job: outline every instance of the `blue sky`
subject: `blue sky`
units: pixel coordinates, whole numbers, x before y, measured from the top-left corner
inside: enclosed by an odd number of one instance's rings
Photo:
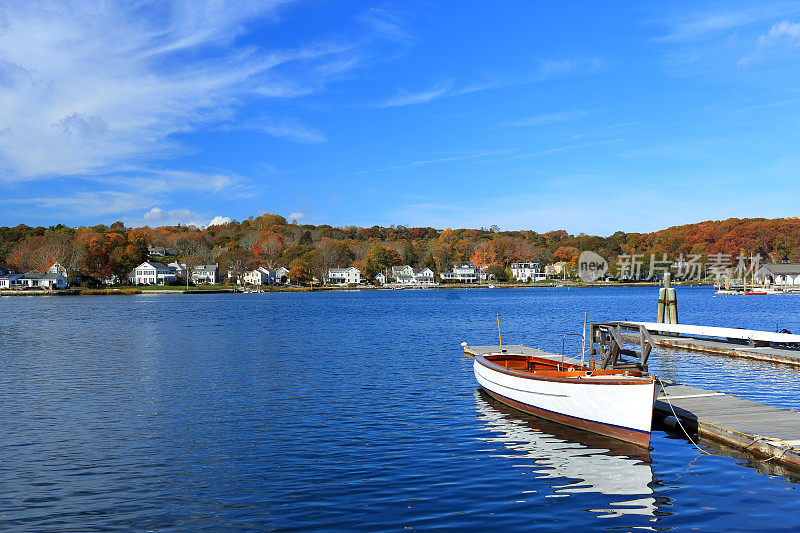
[[[800,4],[789,2],[740,3],[452,2],[403,3],[295,1],[223,2],[13,2],[0,5],[0,225],[91,225],[122,220],[129,225],[202,224],[270,212],[314,224],[394,225],[550,230],[606,235],[617,231],[647,231],[706,219],[797,216],[800,199]]]

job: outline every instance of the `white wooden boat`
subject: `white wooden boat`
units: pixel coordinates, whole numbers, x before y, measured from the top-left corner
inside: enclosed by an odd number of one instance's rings
[[[656,392],[655,379],[640,368],[621,368],[593,369],[588,366],[562,364],[556,360],[541,357],[502,353],[476,355],[474,363],[475,377],[482,388],[498,401],[532,415],[611,437],[643,447],[649,447],[653,408]]]

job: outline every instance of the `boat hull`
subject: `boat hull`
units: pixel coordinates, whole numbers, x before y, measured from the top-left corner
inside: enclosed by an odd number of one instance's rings
[[[649,446],[655,390],[654,380],[640,379],[636,380],[592,379],[575,380],[553,379],[543,379],[504,370],[479,356],[475,359],[474,368],[476,379],[485,391],[500,402],[532,415],[574,427],[604,435],[645,448]]]

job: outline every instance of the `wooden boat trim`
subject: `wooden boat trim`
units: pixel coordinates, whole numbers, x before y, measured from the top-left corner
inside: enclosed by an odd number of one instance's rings
[[[579,373],[589,371],[586,367],[576,371],[575,377],[564,377],[548,376],[544,374],[536,374],[528,372],[521,372],[511,369],[506,368],[486,359],[483,355],[477,355],[475,360],[488,369],[508,375],[533,380],[566,383],[594,384],[599,385],[651,385],[654,379],[638,376],[632,376],[622,379],[583,376]],[[536,361],[553,366],[558,365],[558,362],[548,359],[524,356],[517,356],[517,357],[536,362]],[[607,372],[609,376],[617,375],[621,371],[596,370],[592,372]],[[514,357],[514,354],[490,354],[493,355],[501,355],[507,357]],[[567,371],[552,371],[562,373]]]

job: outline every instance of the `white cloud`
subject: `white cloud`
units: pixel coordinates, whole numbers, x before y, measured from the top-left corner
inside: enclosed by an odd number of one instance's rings
[[[585,116],[591,113],[591,111],[579,110],[571,110],[562,112],[536,115],[513,121],[506,122],[501,125],[506,126],[536,126],[568,121],[576,120]]]
[[[785,20],[772,26],[768,33],[759,37],[759,43],[763,45],[769,44],[784,37],[791,41],[797,41],[800,37],[800,23],[791,23],[787,20]]]
[[[289,215],[289,221],[295,220],[298,222],[300,222],[308,217],[306,214],[302,212],[294,212]]]
[[[317,44],[286,50],[264,50],[235,41],[252,21],[274,21],[282,1],[243,0],[232,5],[214,1],[143,3],[74,0],[65,2],[5,2],[0,9],[0,129],[3,133],[0,149],[0,180],[10,182],[89,173],[113,172],[122,164],[143,164],[172,154],[181,149],[171,135],[234,120],[245,98],[290,98],[320,90],[332,76],[352,68],[350,44]],[[260,131],[299,142],[322,142],[325,136],[312,129],[287,120],[263,125]]]
[[[454,84],[452,80],[439,83],[432,87],[422,91],[413,93],[400,90],[396,96],[378,105],[377,107],[395,107],[425,103],[442,97],[448,94],[452,88]]]
[[[209,220],[207,216],[203,216],[189,209],[164,210],[159,207],[153,207],[143,215],[142,220],[143,224],[151,226],[176,225],[190,225],[202,228],[213,225],[219,225],[231,222],[231,217],[215,216]]]
[[[208,224],[208,226],[222,225],[230,223],[233,220],[229,217],[215,216]]]
[[[423,160],[415,161],[399,165],[365,171],[359,171],[355,174],[365,174],[375,172],[382,172],[410,168],[420,166],[435,164],[447,163],[486,157],[506,153],[508,151],[503,150],[501,151],[486,151],[470,154]]]
[[[602,62],[597,58],[583,58],[579,59],[553,60],[548,61],[539,60],[525,73],[513,75],[486,75],[486,81],[475,82],[459,87],[454,80],[446,80],[420,92],[407,92],[401,89],[395,97],[373,106],[378,108],[395,107],[427,103],[442,98],[463,95],[490,89],[521,86],[570,75],[578,75],[594,73],[604,68]]]

